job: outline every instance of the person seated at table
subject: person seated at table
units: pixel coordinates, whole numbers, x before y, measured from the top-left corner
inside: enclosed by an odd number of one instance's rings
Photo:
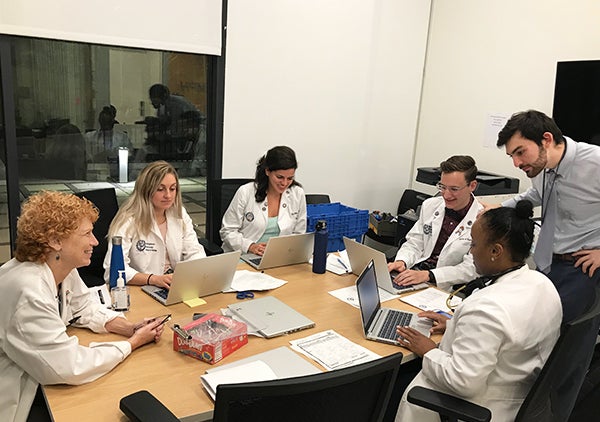
[[[129,322],[121,313],[110,310],[90,299],[88,289],[80,277],[76,268],[89,265],[93,248],[99,243],[92,233],[93,223],[98,219],[98,212],[91,202],[66,193],[44,192],[30,196],[23,205],[17,224],[17,235],[15,257],[0,267],[0,296],[2,300],[0,311],[0,421],[26,421],[39,384],[81,384],[93,381],[110,371],[140,346],[160,339],[163,329],[160,321],[146,320],[136,323]],[[92,343],[87,347],[79,344],[77,337],[68,335],[65,327],[69,325],[86,328],[99,333],[113,332],[128,338],[122,341]]]
[[[471,239],[471,227],[482,207],[473,194],[477,184],[476,178],[478,170],[474,159],[469,156],[452,156],[440,164],[441,178],[436,186],[441,195],[426,200],[422,203],[419,219],[406,236],[406,242],[402,244],[393,262],[388,264],[388,270],[400,272],[393,280],[399,285],[410,285],[425,282],[435,283],[441,289],[449,289],[452,284],[463,283],[477,276],[469,251]]]
[[[284,235],[305,233],[307,215],[305,193],[301,186],[295,179],[295,173],[298,166],[294,151],[286,146],[275,146],[258,159],[254,181],[240,187],[237,191],[223,217],[220,233],[224,251],[240,250],[244,253],[249,252],[258,255],[262,255],[269,238]]]
[[[169,289],[172,279],[172,273],[178,262],[206,257],[204,249],[200,244],[193,226],[192,220],[183,206],[178,175],[174,167],[165,161],[156,161],[147,165],[140,173],[136,181],[132,195],[126,200],[115,216],[109,228],[108,237],[108,248],[104,263],[105,279],[109,280],[112,245],[112,237],[121,235],[124,258],[126,283],[134,285],[144,285],[149,284]]]
[[[86,158],[87,162],[97,163],[118,162],[119,148],[127,148],[130,156],[133,151],[133,146],[127,134],[114,128],[115,122],[115,112],[109,106],[105,106],[100,112],[98,117],[99,129],[89,132],[85,134],[86,146]]]
[[[472,228],[472,242],[471,251],[477,271],[484,276],[470,282],[464,290],[473,292],[459,304],[450,320],[434,312],[423,312],[419,315],[435,320],[432,331],[444,333],[438,349],[433,341],[409,327],[398,327],[399,343],[423,358],[422,369],[405,391],[400,404],[396,419],[403,422],[416,421],[420,422],[439,421],[438,414],[407,402],[406,396],[412,387],[418,385],[437,390],[463,398],[490,409],[495,421],[513,421],[521,405],[558,339],[562,317],[562,305],[557,291],[552,283],[543,273],[529,269],[525,263],[530,251],[534,234],[533,207],[531,201],[519,201],[515,208],[497,208],[486,212],[477,218]]]

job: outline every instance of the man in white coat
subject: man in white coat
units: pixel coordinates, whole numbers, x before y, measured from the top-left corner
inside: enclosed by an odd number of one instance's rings
[[[426,282],[436,283],[441,289],[448,289],[451,285],[470,281],[477,276],[469,250],[471,242],[471,228],[478,214],[484,208],[473,195],[477,183],[475,179],[478,171],[473,158],[469,156],[452,156],[440,164],[441,174],[440,182],[436,186],[442,195],[427,199],[422,205],[419,219],[406,236],[406,241],[401,247],[397,254],[394,262],[388,264],[388,270],[400,272],[393,281],[399,285],[408,285]]]

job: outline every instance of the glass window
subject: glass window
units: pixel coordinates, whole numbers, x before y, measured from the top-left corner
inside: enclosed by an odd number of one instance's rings
[[[23,198],[40,190],[82,191],[110,186],[115,187],[120,204],[132,191],[135,179],[146,163],[160,159],[168,161],[178,170],[185,206],[202,237],[205,231],[206,172],[207,168],[206,148],[208,56],[193,54],[114,47],[62,41],[7,36],[11,43],[17,140],[19,188]],[[4,210],[0,208],[0,231],[6,227]],[[2,179],[1,198],[7,186]],[[7,260],[2,254],[0,262]]]

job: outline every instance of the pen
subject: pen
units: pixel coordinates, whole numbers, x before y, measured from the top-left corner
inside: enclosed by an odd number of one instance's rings
[[[341,264],[343,268],[347,271],[349,270],[346,264],[345,264],[341,258],[337,257],[337,261]]]

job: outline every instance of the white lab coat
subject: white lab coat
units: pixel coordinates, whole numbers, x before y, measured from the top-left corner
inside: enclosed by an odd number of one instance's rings
[[[424,354],[422,370],[409,385],[402,398],[396,420],[404,422],[439,422],[439,416],[435,413],[407,402],[406,396],[412,387],[418,385],[458,396],[490,409],[492,413],[492,421],[504,422],[514,420],[519,408],[552,350],[559,336],[562,313],[560,298],[551,281],[542,273],[529,269],[526,265],[499,278],[495,284],[475,292],[458,306],[452,319],[447,322],[447,328],[438,348]]]
[[[104,325],[109,321],[122,315],[90,300],[88,290],[75,269],[70,273],[61,284],[62,314],[59,315],[57,286],[50,268],[45,264],[22,262],[12,259],[0,268],[0,295],[2,302],[0,309],[0,421],[6,422],[26,420],[39,383],[45,384],[80,384],[92,381],[107,373],[131,353],[130,343],[126,341],[93,343],[88,347],[79,345],[77,337],[66,335],[66,325],[75,318],[74,326],[86,327],[96,332],[106,332]]]
[[[267,198],[260,203],[256,202],[254,182],[250,182],[240,187],[236,193],[224,215],[220,232],[220,236],[223,242],[222,248],[226,251],[240,250],[245,254],[251,244],[257,242],[262,236],[267,226],[268,216]],[[282,194],[278,216],[278,224],[280,231],[280,235],[299,234],[306,232],[307,218],[307,210],[304,190],[298,186],[291,186]]]
[[[471,228],[478,214],[484,207],[475,199],[464,218],[457,226],[444,245],[440,253],[436,267],[432,270],[439,288],[447,290],[454,284],[463,283],[475,279],[477,275],[469,249],[471,244]],[[429,258],[434,248],[440,233],[445,213],[445,205],[444,200],[441,196],[427,199],[423,202],[418,220],[406,236],[406,242],[402,245],[397,254],[395,260],[401,260],[405,262],[407,268],[410,268],[416,264]]]
[[[155,222],[149,235],[143,235],[135,231],[134,217],[129,218],[122,226],[116,229],[115,236],[121,236],[125,267],[125,281],[131,280],[138,272],[150,274],[163,274],[165,265],[165,249],[168,251],[173,270],[178,262],[206,257],[204,249],[199,243],[192,221],[186,210],[182,207],[182,219],[177,218],[170,209],[166,213],[167,221],[166,244],[163,240],[159,227]],[[112,243],[109,238],[107,254],[104,261],[105,279],[108,283],[110,272],[110,261],[112,250]]]

